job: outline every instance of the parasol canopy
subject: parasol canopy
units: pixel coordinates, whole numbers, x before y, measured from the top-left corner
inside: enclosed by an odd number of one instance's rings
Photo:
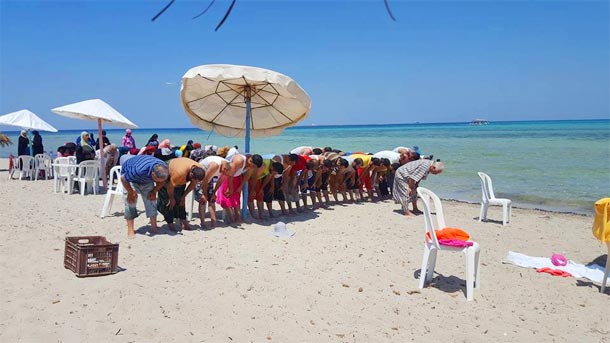
[[[44,131],[55,132],[59,131],[32,112],[26,109],[18,111],[14,112],[1,116],[0,117],[0,125],[19,127],[23,129],[30,130]]]
[[[121,114],[105,102],[99,99],[92,99],[59,107],[52,109],[53,112],[59,115],[75,119],[101,121],[103,123],[107,123],[116,126],[126,128],[138,128],[135,124]]]
[[[255,67],[220,64],[197,66],[187,71],[182,78],[181,101],[189,119],[196,126],[209,131],[214,131],[223,136],[238,137],[246,137],[249,146],[248,137],[265,137],[279,134],[286,128],[292,126],[306,118],[311,107],[311,100],[307,93],[290,77],[274,71]],[[248,103],[248,99],[251,110],[250,120],[246,121]]]
[[[98,138],[102,143],[102,123],[107,123],[116,126],[126,128],[138,128],[135,124],[121,114],[105,102],[99,99],[92,99],[59,107],[52,109],[52,112],[65,117],[86,120],[92,120],[97,121],[98,127]],[[101,168],[102,179],[104,188],[107,186],[106,168]],[[100,165],[104,166],[104,159],[103,154],[100,153]]]

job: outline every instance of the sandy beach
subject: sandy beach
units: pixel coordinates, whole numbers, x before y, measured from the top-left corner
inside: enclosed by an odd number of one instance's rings
[[[599,286],[585,279],[556,277],[501,262],[509,250],[533,256],[548,256],[557,252],[578,263],[605,261],[606,249],[591,234],[592,217],[513,208],[512,224],[503,227],[499,222],[477,222],[479,205],[448,201],[443,202],[447,225],[464,228],[481,246],[481,289],[475,290],[474,301],[466,302],[463,255],[440,252],[433,284],[419,291],[417,276],[423,255],[423,217],[403,218],[392,201],[340,206],[243,226],[191,231],[176,235],[162,234],[151,237],[140,233],[135,239],[127,239],[122,200],[115,200],[111,217],[99,218],[105,195],[53,194],[51,181],[7,180],[7,160],[0,160],[1,223],[0,342],[403,342],[410,341],[491,342],[610,342],[609,295],[599,293]],[[110,276],[78,278],[63,266],[65,236],[101,235],[120,244],[119,259],[120,272]],[[297,232],[292,238],[282,239],[269,235],[275,221],[287,221],[289,230]],[[501,219],[501,209],[497,207],[490,209],[490,218]],[[146,226],[145,216],[140,214],[135,227]],[[198,227],[198,219],[190,223]]]

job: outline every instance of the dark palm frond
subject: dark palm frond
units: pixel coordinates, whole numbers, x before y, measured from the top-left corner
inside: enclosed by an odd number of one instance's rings
[[[154,21],[170,7],[175,1],[176,0],[171,0],[166,6],[151,19],[151,21]]]
[[[8,145],[12,144],[12,142],[10,138],[6,135],[0,132],[0,147],[8,146]]]
[[[233,0],[230,5],[227,11],[222,19],[216,27],[215,30],[216,32],[222,26],[230,14],[236,2],[236,0]]]
[[[215,0],[212,0],[209,4],[203,11],[192,18],[193,19],[195,19],[206,13],[213,4],[214,4]]]
[[[388,13],[388,14],[393,21],[397,21],[396,20],[389,6],[388,0],[384,0],[384,4],[386,9]]]

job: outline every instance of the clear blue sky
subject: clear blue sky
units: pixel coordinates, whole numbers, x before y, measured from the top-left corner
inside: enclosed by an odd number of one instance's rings
[[[91,98],[102,98],[141,127],[191,127],[179,102],[180,78],[187,70],[198,65],[216,63],[252,65],[275,70],[294,78],[311,95],[313,106],[305,125],[468,121],[478,116],[492,120],[585,119],[610,117],[609,82],[609,1],[389,1],[397,22],[389,18],[382,1],[257,1],[239,0],[226,23],[218,32],[213,32],[230,2],[218,0],[208,13],[194,21],[190,18],[207,6],[208,1],[178,1],[154,23],[150,20],[168,1],[1,1],[0,7],[0,114],[28,108],[61,129],[91,128],[93,123],[64,118],[49,112],[54,107]]]

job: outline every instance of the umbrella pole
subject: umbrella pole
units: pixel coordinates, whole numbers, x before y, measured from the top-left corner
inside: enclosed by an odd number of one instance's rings
[[[245,99],[246,105],[246,121],[245,125],[246,129],[245,136],[245,152],[247,155],[250,151],[250,129],[251,107],[251,103],[250,90],[248,87],[246,90],[246,95]],[[248,212],[248,208],[247,210],[248,202],[248,181],[247,179],[243,189],[242,206],[242,218],[246,219]]]
[[[98,129],[98,140],[100,148],[100,168],[102,180],[103,188],[107,190],[107,180],[106,176],[105,159],[103,154],[104,148],[103,138],[102,133],[102,124],[101,119],[97,119]],[[99,183],[99,181],[96,185],[96,188]]]

